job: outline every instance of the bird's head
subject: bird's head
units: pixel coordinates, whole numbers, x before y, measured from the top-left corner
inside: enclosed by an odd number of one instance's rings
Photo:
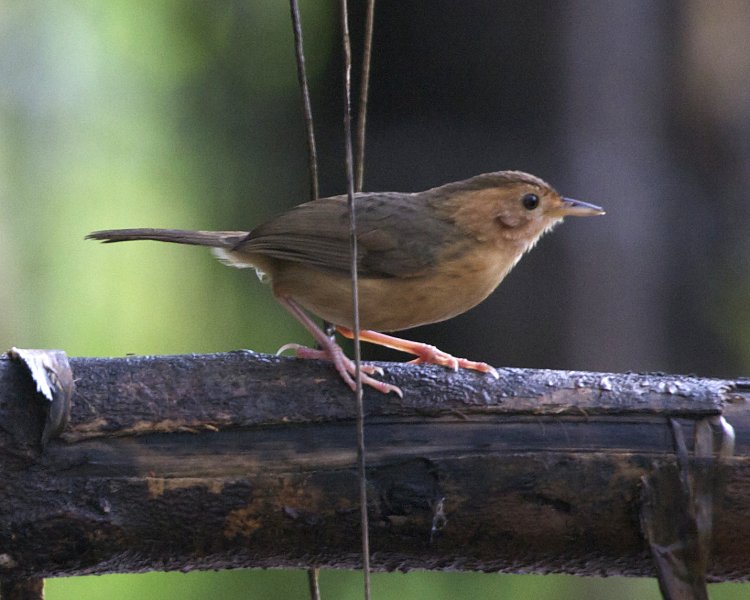
[[[535,176],[519,171],[504,171],[485,174],[446,187],[457,186],[447,195],[452,197],[452,218],[465,231],[473,233],[476,238],[488,241],[495,240],[501,244],[510,244],[522,252],[531,248],[542,235],[568,216],[593,216],[605,214],[603,209],[595,205],[562,196],[546,182]]]

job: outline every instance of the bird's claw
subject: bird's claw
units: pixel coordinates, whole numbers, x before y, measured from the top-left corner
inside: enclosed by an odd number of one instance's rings
[[[304,350],[313,350],[311,349],[296,343],[287,343],[279,348],[274,355],[279,356],[286,352],[292,349],[295,353],[295,356],[299,356],[299,351]]]
[[[328,360],[332,362],[346,384],[355,392],[356,384],[354,377],[356,372],[356,365],[352,360],[345,356],[342,350],[338,347],[330,352],[325,349],[310,348],[296,343],[289,343],[281,347],[275,354],[279,355],[289,350],[293,350],[295,357],[305,359]],[[393,392],[403,399],[403,392],[397,386],[380,381],[372,377],[372,375],[384,376],[383,368],[367,364],[360,364],[360,378],[363,384],[387,394]]]

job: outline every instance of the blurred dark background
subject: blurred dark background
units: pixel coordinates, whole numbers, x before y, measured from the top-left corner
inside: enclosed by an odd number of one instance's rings
[[[604,205],[609,215],[597,221],[572,220],[538,245],[486,303],[460,318],[415,333],[463,355],[477,355],[496,364],[598,370],[658,370],[728,376],[748,372],[748,319],[750,315],[748,209],[743,192],[749,182],[750,54],[739,49],[750,24],[750,7],[740,2],[557,2],[474,3],[469,11],[462,3],[385,3],[379,7],[367,167],[367,189],[417,190],[484,171],[515,168],[539,174],[567,195]],[[335,87],[338,70],[333,68],[326,87]],[[335,160],[323,173],[338,175]],[[331,138],[340,134],[334,117]],[[330,190],[342,189],[336,178]]]
[[[404,334],[493,365],[617,371],[666,371],[724,377],[750,372],[750,239],[748,235],[750,164],[750,4],[742,0],[528,1],[498,0],[463,3],[443,1],[381,2],[377,5],[364,189],[415,191],[489,171],[518,168],[542,176],[564,194],[605,206],[605,218],[569,220],[525,257],[492,297],[465,316]],[[270,353],[288,341],[310,342],[251,273],[225,269],[200,249],[141,244],[104,247],[82,239],[90,230],[134,226],[247,230],[271,215],[307,199],[306,149],[287,2],[264,0],[172,0],[161,3],[13,0],[0,3],[0,259],[0,346],[65,348],[72,356],[224,351],[242,347]],[[344,192],[341,62],[337,2],[300,0],[318,141],[323,196]],[[356,88],[365,6],[351,2]],[[623,597],[658,598],[653,581],[636,593],[621,581]],[[589,598],[584,591],[544,596],[536,587],[535,598]],[[404,359],[366,347],[365,358]],[[728,586],[718,586],[715,597],[732,597]]]

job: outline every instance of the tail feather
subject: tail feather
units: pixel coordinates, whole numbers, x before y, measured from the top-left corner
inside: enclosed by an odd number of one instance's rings
[[[139,229],[126,229],[95,231],[87,235],[85,239],[94,239],[109,243],[137,240],[150,240],[183,244],[207,246],[217,248],[233,248],[249,234],[244,231],[196,231],[168,229],[137,228]]]

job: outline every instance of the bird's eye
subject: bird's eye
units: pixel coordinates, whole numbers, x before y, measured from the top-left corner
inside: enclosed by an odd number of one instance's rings
[[[533,210],[538,207],[539,203],[539,198],[536,194],[530,193],[522,196],[522,203],[524,207],[528,210]]]

